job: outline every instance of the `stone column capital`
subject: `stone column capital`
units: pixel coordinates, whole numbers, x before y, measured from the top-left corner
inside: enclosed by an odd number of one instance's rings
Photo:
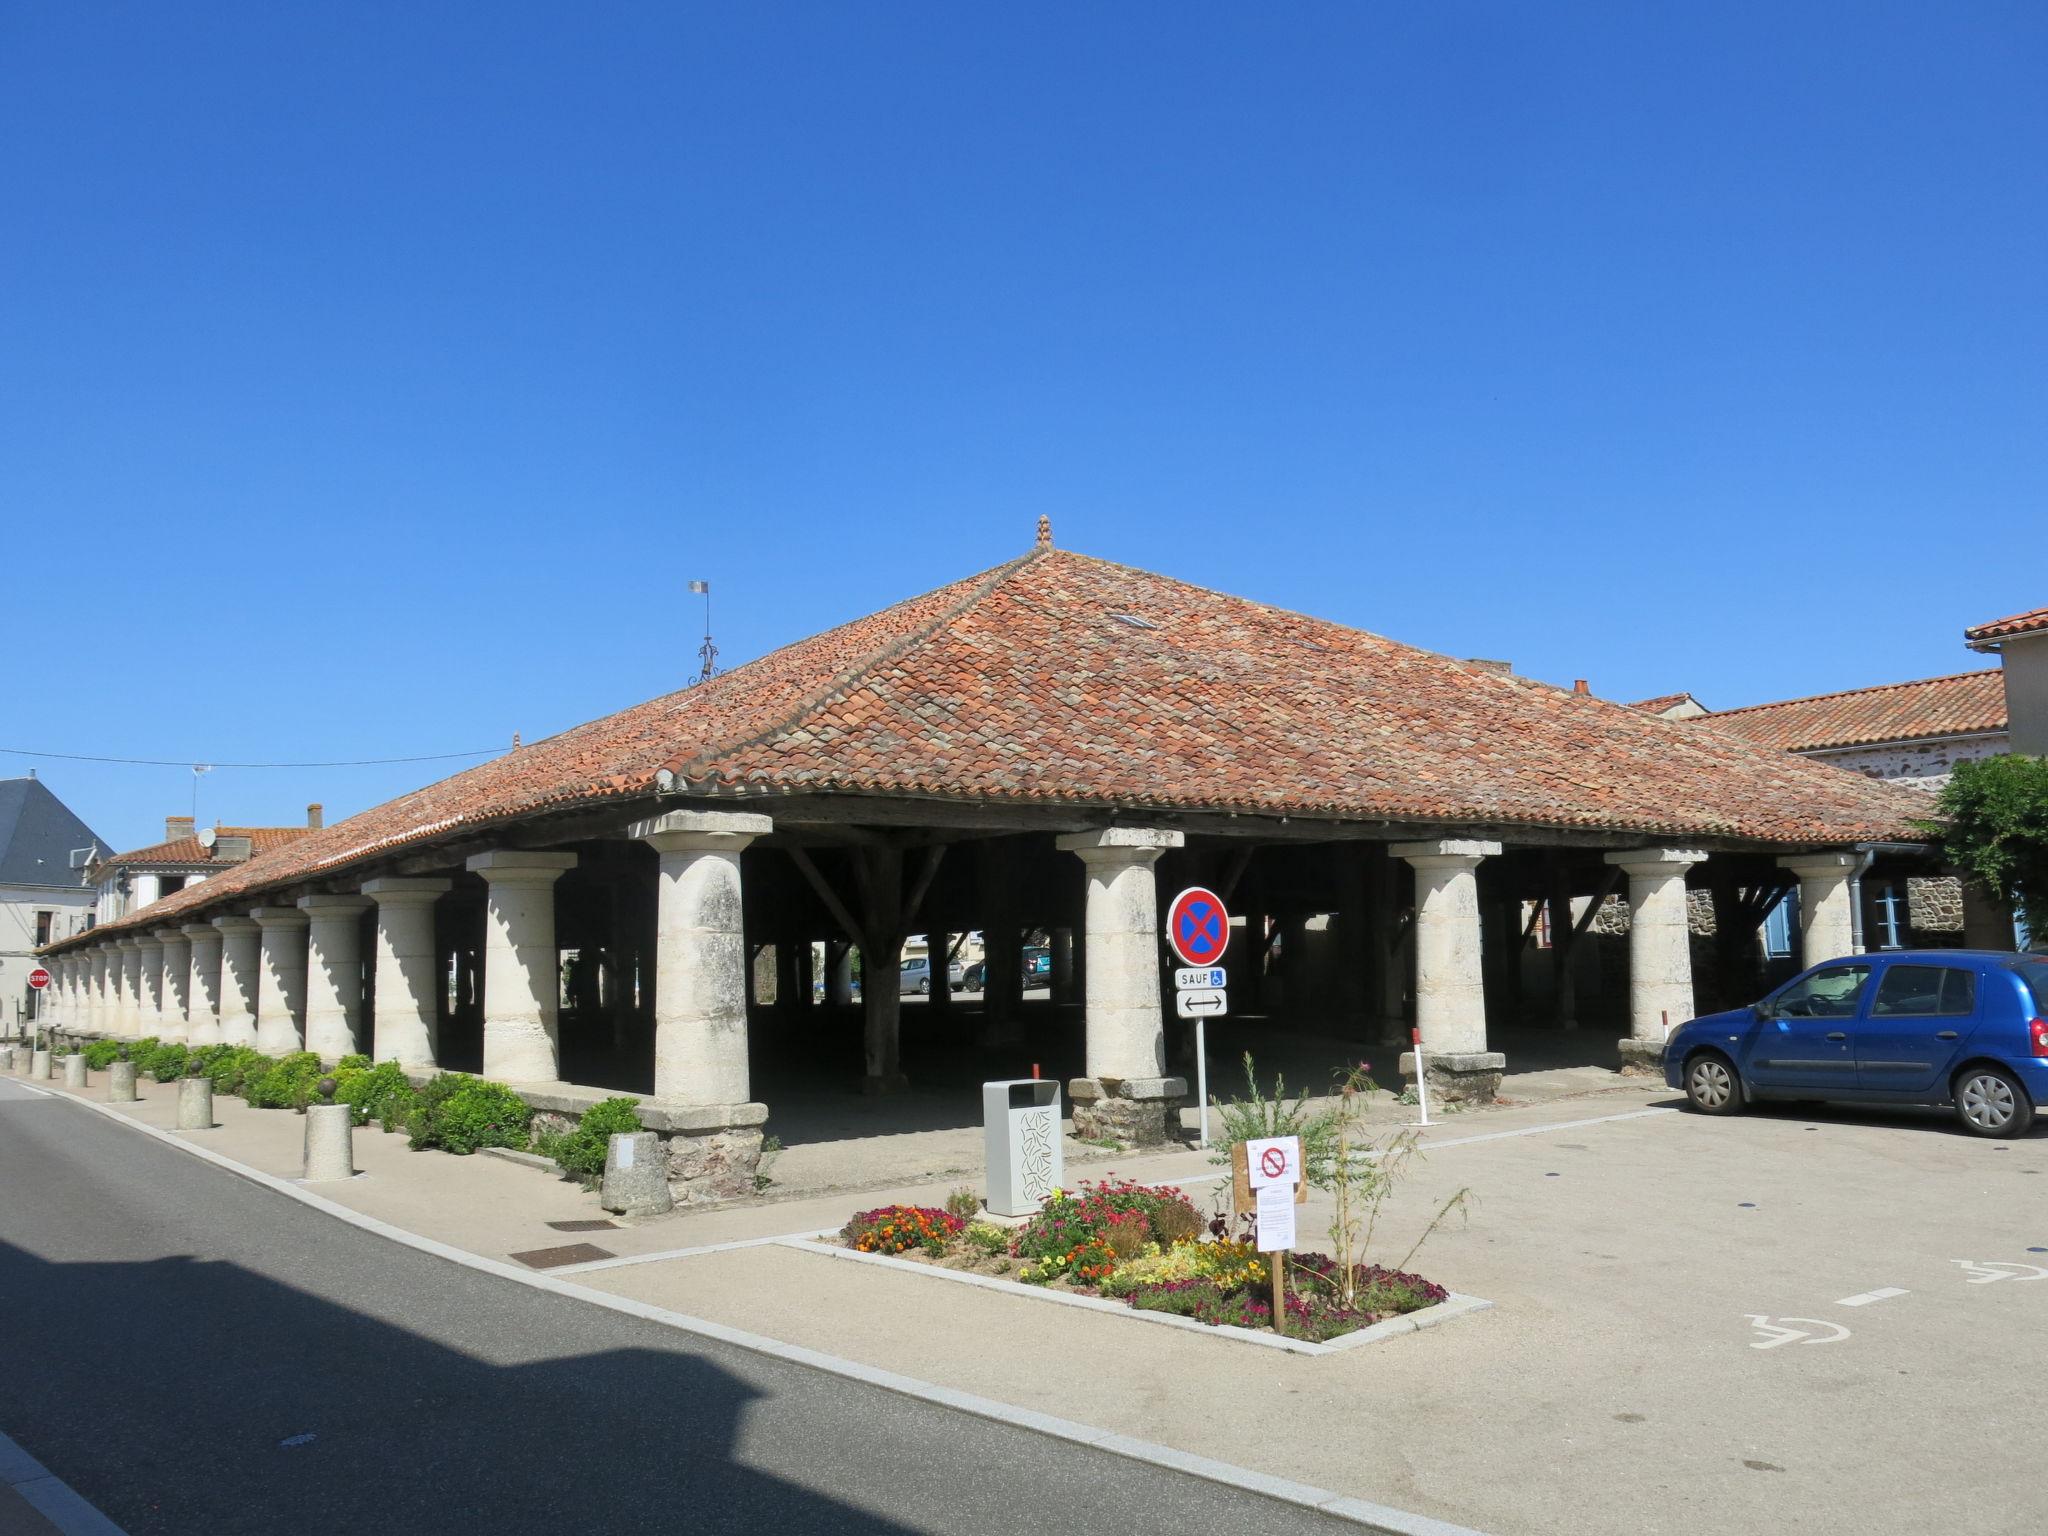
[[[185,934],[182,927],[174,926],[167,926],[151,930],[151,938],[163,943],[181,943],[185,941]]]
[[[111,941],[112,946],[131,951],[139,950],[143,944],[142,938],[133,934],[124,934]]]
[[[1703,850],[1671,848],[1650,848],[1609,852],[1604,855],[1604,863],[1622,869],[1632,877],[1683,876],[1687,869],[1706,860],[1710,856]]]
[[[369,909],[373,903],[366,896],[343,894],[318,894],[300,897],[295,905],[311,918],[348,916],[358,914]]]
[[[296,907],[263,906],[252,909],[249,915],[263,930],[286,930],[306,927],[310,923],[307,915]]]
[[[1167,850],[1185,847],[1185,833],[1178,830],[1125,826],[1118,826],[1084,832],[1061,835],[1055,839],[1058,850],[1074,853],[1088,865],[1151,865]]]
[[[1462,839],[1441,839],[1437,840],[1391,844],[1388,850],[1390,855],[1404,860],[1417,869],[1435,868],[1474,869],[1484,858],[1500,855],[1503,845],[1494,841]]]
[[[249,916],[237,914],[225,914],[211,919],[213,926],[224,935],[240,933],[251,933],[259,931],[260,925]]]
[[[217,940],[222,936],[219,930],[211,923],[202,921],[182,925],[182,932],[190,940],[197,942]]]
[[[1780,867],[1804,879],[1845,878],[1859,872],[1866,860],[1864,855],[1849,851],[1834,851],[1781,857],[1777,862]]]
[[[464,867],[493,884],[551,885],[565,872],[577,865],[578,857],[572,853],[520,850],[493,850],[469,858]]]
[[[381,906],[429,903],[451,890],[453,881],[442,878],[387,877],[363,882],[361,893]]]
[[[755,813],[713,811],[671,811],[656,817],[631,823],[629,836],[648,843],[662,853],[707,852],[740,853],[756,839],[773,831],[773,818]]]

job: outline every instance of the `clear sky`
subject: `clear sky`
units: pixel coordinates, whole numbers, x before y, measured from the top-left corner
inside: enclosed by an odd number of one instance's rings
[[[1963,626],[2047,602],[2044,272],[2048,274],[2048,9],[2037,4],[1321,5],[35,4],[0,6],[0,506],[11,658],[0,672],[0,746],[197,762],[392,757],[529,740],[668,690],[693,674],[702,577],[729,664],[1020,553],[1047,512],[1059,543],[1623,699],[1688,688],[1716,707],[1971,668]],[[441,774],[419,766],[211,774],[199,789],[202,821],[290,823],[313,798],[340,816]],[[190,772],[0,757],[0,773],[38,772],[107,839],[134,846],[192,804]]]

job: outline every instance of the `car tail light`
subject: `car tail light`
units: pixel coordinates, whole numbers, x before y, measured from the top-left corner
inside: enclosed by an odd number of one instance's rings
[[[2048,1018],[2037,1017],[2031,1021],[2030,1029],[2031,1033],[2032,1054],[2037,1057],[2048,1057]]]

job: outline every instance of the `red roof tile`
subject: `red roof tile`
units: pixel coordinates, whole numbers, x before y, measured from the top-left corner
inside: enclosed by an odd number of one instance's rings
[[[124,853],[106,856],[96,861],[99,866],[123,865],[130,868],[153,865],[211,864],[218,862],[215,850],[204,846],[196,834]],[[274,827],[215,827],[215,832],[222,837],[246,837],[251,840],[251,857],[286,845],[305,835],[310,829],[304,826]]]
[[[1979,642],[1994,642],[2018,636],[2048,631],[2048,608],[2039,608],[1966,629],[1964,638],[1974,646],[1995,649],[1995,646],[1980,646]]]
[[[1689,723],[1707,725],[1763,745],[1794,752],[2001,731],[2007,728],[2006,705],[2002,671],[1993,669],[1918,681],[1893,684],[1715,712]]]
[[[394,850],[579,802],[651,795],[664,768],[688,791],[821,791],[1021,804],[1240,811],[1394,821],[1607,829],[1675,838],[1721,836],[1787,847],[1908,837],[1925,803],[1908,791],[1598,699],[1487,671],[1371,634],[1068,552],[1042,548],[1014,562],[777,651],[707,682],[540,741],[333,825],[152,905],[150,919],[364,863]]]

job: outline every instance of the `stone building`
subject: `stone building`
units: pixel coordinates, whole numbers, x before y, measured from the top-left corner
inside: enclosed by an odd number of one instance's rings
[[[1044,1065],[1066,1078],[1079,1133],[1157,1141],[1188,1091],[1162,1006],[1161,888],[1205,882],[1232,903],[1231,999],[1276,1036],[1308,1026],[1337,1041],[1404,1042],[1418,1028],[1443,1092],[1490,1095],[1520,1023],[1531,910],[1570,930],[1611,896],[1628,903],[1623,1047],[1648,1057],[1694,1005],[1688,893],[1704,893],[1732,969],[1777,892],[1802,888],[1808,951],[1825,957],[1850,947],[1849,878],[1869,858],[1917,869],[1913,793],[1748,742],[1055,547],[1042,525],[1038,545],[1016,560],[765,656],[709,681],[535,743],[258,856],[52,950],[67,1016],[82,1027],[376,1057],[485,1072],[562,1114],[618,1088],[646,1094],[684,1198],[750,1189],[772,1080],[892,1095],[912,1077],[958,1084]],[[972,1010],[945,985],[908,1010],[889,984],[848,1005],[840,978],[855,947],[869,976],[892,976],[910,933],[985,936],[987,987]],[[1050,936],[1051,997],[1025,1005],[1017,938],[1030,929]]]
[[[2048,755],[2048,608],[2041,608],[1966,629],[1965,642],[1973,651],[1999,655],[2012,751],[2038,756]]]
[[[39,963],[36,951],[84,930],[91,921],[92,894],[84,879],[84,864],[100,845],[96,835],[32,772],[22,777],[0,779],[0,1034],[8,1034],[49,1006],[27,983]]]

